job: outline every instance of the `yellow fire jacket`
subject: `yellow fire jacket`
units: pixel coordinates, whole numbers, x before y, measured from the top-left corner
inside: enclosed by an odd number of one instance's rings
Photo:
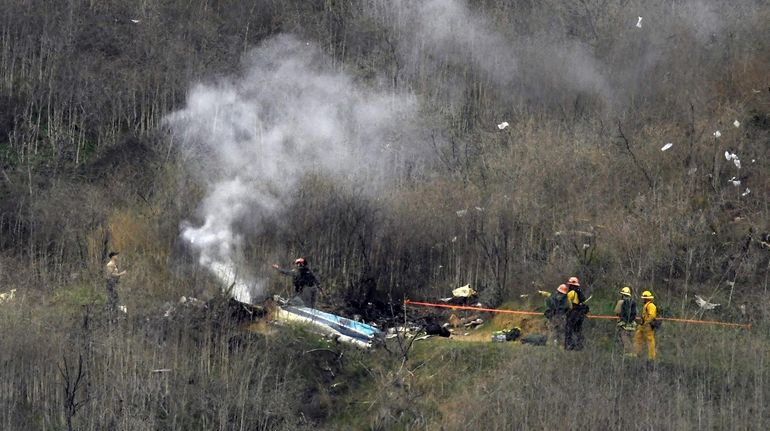
[[[651,301],[644,304],[642,315],[642,325],[649,325],[657,316],[656,305]]]

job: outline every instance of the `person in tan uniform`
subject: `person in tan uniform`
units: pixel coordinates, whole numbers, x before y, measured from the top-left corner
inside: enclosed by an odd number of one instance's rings
[[[109,253],[109,260],[105,267],[105,273],[107,293],[107,312],[110,318],[114,320],[117,315],[119,300],[117,292],[117,286],[121,277],[126,274],[126,271],[120,271],[119,264],[118,252],[113,251]]]
[[[636,317],[637,312],[636,303],[632,297],[631,288],[626,286],[622,288],[620,292],[622,298],[617,301],[614,312],[618,317],[617,328],[617,334],[622,344],[624,350],[624,354],[628,356],[635,356],[634,349],[634,335],[637,328]]]

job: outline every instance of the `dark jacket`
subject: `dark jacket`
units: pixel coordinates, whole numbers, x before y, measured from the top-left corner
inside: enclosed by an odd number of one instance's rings
[[[556,317],[565,315],[568,309],[567,295],[560,292],[556,292],[550,296],[547,301],[547,308],[545,314],[546,318]]]
[[[313,272],[306,266],[300,266],[295,269],[289,270],[279,269],[279,272],[285,275],[292,276],[294,288],[296,293],[301,293],[305,287],[314,286],[320,288],[320,282]]]

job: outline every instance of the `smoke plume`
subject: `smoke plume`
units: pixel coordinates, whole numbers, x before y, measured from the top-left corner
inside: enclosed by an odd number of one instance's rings
[[[373,90],[358,84],[345,72],[333,70],[328,60],[314,44],[285,35],[264,42],[245,58],[243,75],[209,84],[198,84],[189,92],[186,107],[166,118],[175,140],[180,143],[191,166],[208,185],[207,194],[199,208],[202,224],[183,223],[181,235],[198,254],[200,263],[232,289],[232,295],[239,301],[250,303],[264,295],[264,282],[258,275],[236,270],[245,267],[240,249],[244,234],[238,226],[246,221],[258,228],[261,220],[278,215],[287,206],[291,193],[304,175],[314,173],[335,177],[342,181],[354,178],[372,185],[387,177],[390,170],[383,152],[393,152],[400,147],[408,122],[415,110],[414,100],[407,96]]]

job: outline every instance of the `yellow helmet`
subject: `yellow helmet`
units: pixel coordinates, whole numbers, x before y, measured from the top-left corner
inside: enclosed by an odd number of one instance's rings
[[[620,292],[622,296],[631,296],[631,288],[627,286],[625,287],[623,287]]]
[[[654,298],[651,292],[649,291],[644,291],[641,296],[642,299],[654,299]]]

